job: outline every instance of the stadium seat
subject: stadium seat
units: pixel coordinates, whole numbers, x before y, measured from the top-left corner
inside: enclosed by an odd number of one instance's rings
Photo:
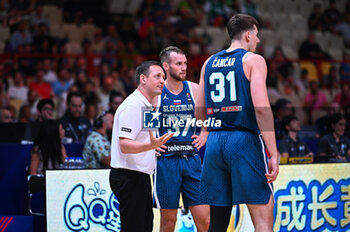
[[[290,18],[293,26],[296,31],[307,31],[308,27],[307,23],[307,19],[305,18],[300,14],[290,14]]]
[[[215,53],[223,49],[224,46],[226,41],[229,39],[226,32],[225,34],[225,30],[227,29],[222,29],[218,27],[214,27],[211,26],[207,27],[206,31],[211,38],[211,43],[208,47],[208,52],[211,53]]]
[[[321,49],[325,51],[329,46],[329,41],[327,35],[319,31],[315,31],[315,38],[316,42],[320,45]]]
[[[21,107],[24,103],[23,100],[17,99],[10,99],[10,105],[12,105],[16,110],[17,114],[18,114]],[[19,115],[16,115],[16,119],[17,117]]]
[[[267,42],[268,40],[272,40],[276,39],[275,32],[273,30],[267,29],[261,29],[260,31],[259,29],[259,33],[258,35],[261,41],[263,42]]]
[[[270,13],[270,8],[269,10],[270,4],[267,3],[269,2],[263,1],[257,1],[256,3],[257,7],[259,10],[261,14],[261,18],[266,12]]]
[[[308,19],[308,18],[311,13],[313,9],[313,6],[310,4],[305,4],[305,2],[303,1],[295,1],[296,6],[297,10],[296,12],[301,15],[305,18]]]
[[[338,50],[343,50],[344,48],[344,41],[342,37],[340,36],[335,35],[331,34],[329,36],[329,45],[331,49]]]
[[[194,27],[193,30],[195,33],[195,34],[200,35],[202,35],[204,32],[204,28],[200,26],[196,26],[198,27]]]
[[[284,14],[297,13],[298,11],[298,4],[297,6],[296,1],[288,0],[284,0],[286,1],[281,1],[282,5],[281,6],[281,10],[286,13]]]
[[[293,33],[291,33],[291,37],[292,35],[299,49],[299,45],[304,41],[307,39],[307,32],[305,31],[293,31]]]
[[[50,34],[55,37],[61,38],[64,37],[64,33],[63,26],[60,24],[53,24],[51,25],[50,26]]]
[[[5,42],[10,39],[11,35],[10,34],[10,30],[9,28],[0,26],[0,41]]]
[[[63,20],[63,14],[62,9],[61,9],[54,5],[44,5],[43,8],[43,16],[47,18],[49,20],[50,24],[50,25],[61,24]]]
[[[316,80],[317,82],[318,78],[318,74],[315,64],[309,61],[301,61],[299,64],[299,65],[301,69],[305,69],[308,70],[308,74],[309,74],[310,81],[312,80]]]
[[[331,59],[340,60],[342,59],[342,50],[338,49],[333,49],[331,48],[326,51],[330,54],[330,56],[333,58]]]
[[[63,30],[65,37],[66,37],[72,42],[79,42],[79,44],[82,40],[83,36],[82,28],[80,27],[78,27],[74,24],[64,24],[63,26]]]
[[[295,49],[290,46],[288,46],[282,45],[282,48],[284,53],[288,59],[294,59],[298,58],[298,55]]]
[[[127,12],[130,12],[128,13],[133,14],[138,11],[139,7],[141,4],[142,0],[129,0],[128,3],[127,8]]]
[[[273,26],[274,28],[277,32],[281,30],[288,30],[290,31],[292,26],[293,26],[288,14],[283,13],[279,12],[273,14],[273,22],[274,20]]]
[[[279,1],[275,1],[269,5],[269,11],[272,12],[280,12],[282,11],[282,7],[280,2]]]
[[[276,36],[275,32],[269,29],[263,29],[259,31],[259,37],[261,41],[261,45],[262,43],[264,47],[264,55],[267,57],[265,58],[270,58],[273,54],[273,53],[278,41],[278,37]]]
[[[317,3],[324,7],[327,6],[328,1],[318,0],[309,0],[311,5],[313,6],[313,5]]]
[[[263,10],[265,11],[261,11],[260,16],[263,20],[268,21],[272,23],[271,20],[272,22],[273,18],[272,13],[268,10]]]
[[[262,1],[255,1],[255,3],[257,6],[257,7],[261,13],[264,10],[270,11],[271,12],[269,7],[271,6],[274,1],[272,0],[266,0]]]
[[[109,7],[109,11],[112,13],[117,14],[129,13],[127,11],[126,13],[128,2],[130,2],[130,0],[117,0],[119,1],[108,0],[107,3]]]
[[[332,65],[333,64],[327,61],[323,61],[322,63],[321,61],[321,73],[322,77],[324,75],[328,75],[329,73],[329,71]]]
[[[82,51],[81,44],[78,42],[70,42],[66,44],[66,50],[68,54],[80,54]]]
[[[0,53],[2,53],[3,52],[5,47],[5,42],[4,44],[1,40],[0,42]]]
[[[84,39],[88,39],[92,41],[94,38],[94,34],[96,30],[96,26],[92,24],[84,24],[81,26],[82,38]]]

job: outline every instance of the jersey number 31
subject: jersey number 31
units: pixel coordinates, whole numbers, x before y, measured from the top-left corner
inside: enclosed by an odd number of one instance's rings
[[[209,82],[210,86],[215,84],[215,91],[211,91],[210,94],[212,101],[216,103],[218,102],[222,102],[224,100],[225,96],[225,79],[229,81],[230,85],[230,101],[236,101],[237,99],[236,95],[235,78],[235,71],[231,71],[226,75],[226,79],[225,76],[220,72],[216,72],[212,73],[209,77]],[[214,83],[217,82],[217,84]]]

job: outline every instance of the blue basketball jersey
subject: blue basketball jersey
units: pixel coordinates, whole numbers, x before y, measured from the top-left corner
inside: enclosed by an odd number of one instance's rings
[[[216,126],[208,127],[208,131],[219,130],[229,130],[236,129],[247,130],[255,133],[260,134],[251,97],[250,86],[250,82],[246,77],[243,70],[243,60],[248,52],[243,49],[237,49],[230,52],[224,50],[213,55],[208,61],[206,67],[204,76],[205,82],[205,94],[207,117],[208,120],[221,120],[221,126]]]
[[[159,135],[161,136],[167,133],[174,133],[173,137],[165,144],[167,147],[167,151],[162,155],[169,156],[179,154],[193,154],[197,153],[195,149],[192,144],[193,139],[191,138],[195,132],[195,119],[194,115],[195,103],[190,84],[186,81],[183,81],[183,90],[177,95],[170,92],[165,85],[164,85],[160,99],[160,107],[159,111],[161,112],[161,126],[159,129]]]

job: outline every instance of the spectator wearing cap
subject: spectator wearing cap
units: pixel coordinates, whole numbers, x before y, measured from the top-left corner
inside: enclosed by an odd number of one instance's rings
[[[298,138],[298,132],[301,130],[300,123],[297,117],[293,115],[289,115],[282,119],[282,125],[287,134],[285,138],[280,141],[279,146],[279,151],[281,155],[281,157],[313,157],[313,154],[305,143]]]

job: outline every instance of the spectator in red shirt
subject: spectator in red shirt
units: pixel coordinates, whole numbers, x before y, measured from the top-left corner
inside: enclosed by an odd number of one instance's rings
[[[35,91],[39,94],[40,98],[52,98],[53,96],[53,92],[50,84],[46,82],[43,81],[44,73],[44,71],[42,70],[38,70],[36,74],[35,81],[32,82],[29,87],[30,90],[34,90]]]

